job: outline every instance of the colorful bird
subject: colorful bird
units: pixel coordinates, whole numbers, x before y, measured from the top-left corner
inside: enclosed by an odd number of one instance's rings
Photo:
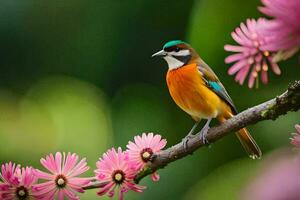
[[[210,67],[202,60],[194,49],[188,44],[180,40],[175,40],[166,43],[162,50],[152,55],[152,57],[157,56],[163,57],[168,64],[169,69],[167,73],[166,79],[170,95],[178,106],[192,117],[196,122],[195,124],[187,135],[183,140],[183,143],[186,149],[186,143],[190,138],[196,136],[192,134],[195,130],[201,119],[207,119],[206,123],[199,134],[203,142],[207,143],[206,136],[210,123],[213,118],[217,118],[221,123],[238,113],[232,101],[224,87]],[[260,158],[262,154],[258,146],[245,127],[236,133],[238,138],[248,154],[252,159]]]

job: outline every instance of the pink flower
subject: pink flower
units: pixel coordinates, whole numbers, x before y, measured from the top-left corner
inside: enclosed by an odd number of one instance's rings
[[[259,73],[263,83],[266,84],[268,83],[268,73],[270,66],[273,71],[277,75],[281,74],[280,68],[277,64],[272,61],[273,55],[274,57],[274,52],[263,50],[261,47],[266,44],[267,36],[261,31],[264,26],[268,23],[266,19],[260,17],[257,21],[253,19],[248,19],[245,24],[241,23],[240,27],[236,28],[234,32],[232,32],[232,38],[241,46],[231,45],[225,45],[224,49],[231,52],[235,52],[235,54],[228,56],[225,60],[226,63],[231,63],[235,62],[228,71],[229,74],[232,75],[236,74],[235,80],[242,85],[250,71],[248,83],[248,87],[251,88],[254,86],[255,80],[258,86],[259,78]]]
[[[297,132],[298,133],[292,133],[293,137],[292,139],[291,137],[291,144],[294,145],[294,146],[299,148],[300,146],[300,126],[298,123],[297,125],[296,123],[295,128]]]
[[[158,152],[166,146],[167,142],[165,139],[161,139],[161,135],[153,135],[153,133],[146,134],[144,133],[143,132],[142,136],[135,136],[134,138],[134,142],[129,141],[127,145],[129,158],[132,162],[136,163],[137,169],[138,170],[142,170],[145,166],[150,160],[153,154]],[[156,172],[152,174],[152,180],[154,181],[158,181],[160,177],[159,176]]]
[[[137,185],[134,182],[134,178],[137,173],[136,168],[133,163],[129,161],[127,153],[122,151],[123,150],[119,147],[117,151],[113,148],[104,153],[102,158],[96,163],[97,169],[95,171],[97,179],[105,184],[97,194],[101,196],[107,193],[109,197],[113,197],[117,188],[118,190],[119,200],[122,200],[124,195],[127,191],[132,190],[136,192],[141,192],[146,187]]]
[[[265,14],[275,19],[271,20],[265,28],[266,33],[270,36],[268,43],[263,45],[263,50],[273,51],[277,51],[284,50],[286,53],[281,53],[282,59],[286,59],[296,53],[300,46],[300,0],[261,0],[265,7],[260,7],[259,10]]]
[[[68,153],[67,156],[63,153],[57,152],[54,158],[53,153],[41,159],[41,163],[50,173],[45,172],[37,170],[36,174],[38,178],[46,180],[45,182],[38,184],[34,185],[33,188],[34,194],[40,198],[38,199],[49,200],[55,199],[61,200],[68,199],[75,200],[80,198],[76,195],[76,191],[82,193],[85,191],[81,188],[89,184],[90,180],[89,178],[82,178],[76,177],[79,175],[87,171],[89,168],[87,165],[85,158],[78,162],[79,157],[75,154]]]
[[[300,194],[299,190],[300,182],[300,164],[293,155],[290,155],[290,152],[279,152],[274,154],[274,153],[263,161],[262,169],[260,169],[256,175],[252,177],[251,183],[245,188],[241,194],[241,200],[296,200],[300,199]]]
[[[33,173],[34,169],[31,167],[21,168],[20,165],[16,165],[11,162],[8,163],[4,164],[3,163],[1,170],[0,178],[3,182],[2,184],[0,181],[0,199],[7,200],[19,200],[32,199],[36,199],[32,193],[32,185],[36,183],[37,179]]]

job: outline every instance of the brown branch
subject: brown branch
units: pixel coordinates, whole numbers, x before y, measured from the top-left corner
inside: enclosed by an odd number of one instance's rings
[[[221,124],[214,127],[210,128],[207,135],[207,139],[210,144],[216,141],[230,133],[238,130],[249,125],[254,124],[260,121],[265,120],[274,120],[281,115],[285,115],[289,111],[296,111],[300,109],[300,80],[297,80],[289,86],[287,91],[280,95],[275,98],[261,104],[248,109],[240,113],[232,118]],[[153,155],[152,162],[150,163],[136,176],[135,181],[137,183],[143,178],[148,175],[164,167],[170,163],[182,158],[192,153],[199,148],[205,145],[199,137],[194,137],[189,140],[187,144],[187,149],[184,149],[183,144],[179,143],[169,148],[158,153]]]
[[[221,124],[214,127],[210,128],[207,135],[207,139],[209,143],[212,143],[231,133],[249,125],[254,124],[260,121],[265,120],[274,120],[281,115],[285,115],[288,111],[296,111],[300,109],[300,80],[297,80],[289,86],[287,91],[280,95],[275,98],[261,104],[248,109],[240,113],[232,118]],[[165,150],[163,150],[158,153],[153,155],[151,160],[148,164],[135,178],[135,182],[137,183],[143,178],[160,169],[165,167],[170,163],[182,158],[192,153],[201,147],[205,145],[199,137],[192,137],[187,143],[187,148],[186,150],[181,142]],[[102,187],[104,183],[98,182],[94,182],[88,186],[83,189],[92,189]]]

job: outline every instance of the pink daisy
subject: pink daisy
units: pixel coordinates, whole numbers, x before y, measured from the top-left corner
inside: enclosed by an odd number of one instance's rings
[[[229,68],[228,73],[232,75],[236,74],[235,80],[242,85],[244,82],[249,73],[248,87],[251,88],[254,86],[255,80],[258,86],[259,80],[259,73],[263,83],[266,84],[268,83],[268,71],[270,67],[274,73],[278,75],[281,74],[280,68],[277,64],[272,61],[273,55],[274,57],[274,52],[267,51],[262,49],[262,45],[265,45],[267,36],[262,33],[261,29],[268,23],[266,19],[260,18],[257,21],[253,19],[248,19],[245,24],[241,23],[240,27],[236,28],[234,32],[232,32],[232,38],[241,46],[231,45],[225,45],[224,49],[231,52],[235,52],[235,54],[228,56],[225,60],[226,63],[231,63],[236,62]]]
[[[16,165],[11,162],[5,164],[3,164],[1,170],[0,178],[3,182],[2,184],[0,181],[0,199],[7,200],[25,200],[36,199],[32,193],[32,185],[36,183],[37,179],[33,173],[34,169],[31,167],[21,168],[20,165]]]
[[[97,179],[105,184],[97,194],[101,196],[107,193],[109,197],[113,197],[117,188],[118,192],[119,200],[123,199],[124,194],[130,190],[137,192],[142,192],[145,188],[144,186],[140,186],[134,183],[134,178],[137,173],[136,168],[133,163],[129,161],[127,153],[122,151],[122,150],[119,146],[118,150],[113,148],[104,153],[102,158],[96,163],[97,169],[95,172]]]
[[[129,141],[128,145],[127,145],[129,158],[132,162],[136,163],[137,169],[138,170],[140,170],[144,168],[147,163],[151,160],[153,154],[158,152],[166,146],[167,142],[164,138],[163,140],[160,135],[153,135],[153,133],[146,134],[144,133],[143,132],[142,136],[135,136],[134,138],[134,142]],[[151,175],[153,181],[158,181],[160,177],[159,176],[156,172]]]
[[[293,137],[292,139],[291,137],[291,144],[294,145],[294,146],[299,148],[300,146],[300,126],[298,123],[297,125],[296,123],[295,128],[297,132],[296,133],[292,133]]]
[[[69,153],[67,155],[57,152],[55,157],[51,154],[41,159],[41,163],[50,173],[45,172],[37,170],[36,174],[38,178],[46,180],[45,182],[38,184],[34,185],[33,188],[34,194],[38,196],[40,200],[41,199],[46,200],[51,200],[55,198],[59,200],[70,199],[75,200],[80,198],[75,194],[78,192],[83,193],[84,191],[82,187],[86,186],[90,183],[90,178],[82,178],[76,177],[79,175],[87,171],[89,168],[87,165],[85,158],[78,162],[79,157],[74,152],[73,154]]]
[[[284,60],[290,57],[298,51],[300,46],[300,0],[261,0],[265,7],[260,7],[259,10],[265,14],[269,16],[274,18],[267,24],[269,25],[265,27],[265,31],[270,35],[269,42],[263,46],[263,50],[274,51],[280,51],[278,60]]]
[[[300,198],[299,185],[300,187],[300,171],[299,162],[295,162],[295,158],[288,152],[280,151],[276,153],[272,153],[269,157],[262,161],[261,166],[258,170],[258,172],[255,176],[251,177],[251,182],[242,191],[241,196],[237,199],[244,200],[299,200]]]

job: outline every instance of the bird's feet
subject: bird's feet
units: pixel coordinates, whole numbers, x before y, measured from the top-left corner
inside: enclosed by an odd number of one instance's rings
[[[199,123],[200,122],[196,122],[192,128],[189,132],[185,137],[185,138],[182,139],[182,143],[185,151],[187,151],[187,144],[190,139],[196,136],[194,135],[193,134]]]
[[[200,138],[203,143],[203,144],[208,145],[209,145],[209,142],[206,137],[207,137],[207,134],[210,127],[208,125],[207,127],[203,127],[203,128],[198,134]]]
[[[187,144],[189,140],[195,137],[195,135],[191,134],[186,135],[182,140],[182,143],[185,151],[187,151],[187,146],[188,148]]]

